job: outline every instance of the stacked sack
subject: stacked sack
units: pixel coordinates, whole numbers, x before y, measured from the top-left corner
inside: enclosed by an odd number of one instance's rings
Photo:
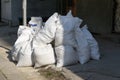
[[[57,24],[57,28],[55,38],[55,50],[57,61],[57,67],[60,67],[69,65],[74,64],[78,62],[78,56],[76,52],[77,43],[76,42],[75,38],[75,34],[74,30],[76,25],[79,21],[80,24],[82,21],[82,20],[76,17],[73,17],[71,13],[71,12],[70,10],[66,16],[61,16],[60,14],[59,19],[59,24]]]
[[[82,65],[83,64],[89,61],[90,59],[90,58],[95,60],[99,60],[100,58],[100,56],[98,44],[97,42],[92,35],[88,30],[87,27],[88,29],[87,25],[85,25],[81,28],[78,27],[80,26],[76,26],[75,31],[75,36],[77,43],[77,47],[76,51],[77,49],[77,53],[79,56],[79,61]]]
[[[11,53],[12,57],[12,59],[13,61],[17,61],[17,66],[32,66],[33,64],[32,55],[31,57],[32,53],[32,48],[31,44],[32,46],[32,41],[34,34],[34,33],[33,29],[30,28],[26,26],[19,26],[18,33],[18,38],[15,43],[12,50],[11,51],[12,55]]]
[[[94,37],[92,35],[89,31],[87,25],[84,25],[81,29],[84,35],[86,40],[87,40],[90,50],[90,58],[95,60],[99,60],[100,58],[100,56],[98,44]]]
[[[44,26],[43,29],[42,29],[37,33],[39,34],[36,34],[33,40],[33,53],[35,65],[34,67],[36,67],[34,68],[44,66],[50,64],[54,64],[55,62],[55,57],[53,49],[51,44],[50,43],[54,40],[57,27],[56,24],[57,26],[58,17],[58,13],[55,13],[46,21]]]
[[[12,58],[13,60],[18,62],[17,65],[18,66],[30,66],[34,65],[35,69],[37,67],[45,66],[51,64],[55,64],[56,62],[56,66],[59,67],[75,64],[79,61],[82,65],[83,64],[89,61],[90,58],[97,60],[99,60],[100,56],[99,49],[97,41],[93,38],[92,34],[88,31],[87,26],[88,25],[85,25],[81,28],[78,27],[81,25],[82,21],[80,18],[72,16],[71,11],[69,11],[66,16],[58,15],[58,13],[54,13],[45,23],[45,24],[42,28],[38,28],[40,30],[36,30],[37,28],[32,28],[24,26],[20,26],[18,30],[18,38],[15,43],[12,50]],[[54,41],[54,48],[50,43]],[[32,24],[34,22],[33,20]],[[36,31],[38,32],[35,32]]]

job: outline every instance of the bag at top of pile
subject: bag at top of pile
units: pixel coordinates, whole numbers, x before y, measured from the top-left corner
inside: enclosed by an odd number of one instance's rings
[[[73,17],[71,13],[71,11],[69,11],[66,16],[59,16],[58,24],[59,23],[58,25],[57,23],[57,28],[55,38],[55,50],[57,61],[57,67],[60,67],[69,65],[74,64],[78,62],[78,57],[76,56],[78,56],[75,49],[77,46],[77,44],[75,38],[75,28],[76,26],[81,24],[82,20],[76,17]]]
[[[29,21],[29,25],[33,30],[36,34],[39,30],[41,30],[43,26],[43,22],[42,17],[31,17],[31,20]]]
[[[33,44],[34,48],[35,46],[39,46],[40,44],[40,46],[48,44],[54,40],[57,27],[56,24],[57,26],[58,18],[58,13],[55,12],[50,18],[49,16],[49,18],[45,23],[44,27],[36,34],[33,40]]]
[[[80,23],[82,23],[82,20],[77,17],[73,17],[71,11],[71,10],[66,14],[68,15],[64,16],[60,15],[59,18],[58,23],[60,24],[57,24],[57,28],[55,38],[55,46],[57,47],[61,45],[69,45],[73,47],[77,47],[76,44],[75,38],[75,34],[74,30],[76,25],[77,25],[78,21]]]
[[[47,21],[46,21],[44,26],[35,36],[33,40],[33,53],[35,65],[34,67],[39,67],[44,66],[50,64],[54,64],[55,62],[55,57],[53,49],[50,43],[54,40],[57,27],[58,17],[58,13],[54,13],[51,17],[49,17]]]
[[[18,61],[17,66],[32,66],[33,64],[31,55],[32,53],[31,41],[32,41],[34,33],[33,29],[30,28],[26,26],[19,26],[18,33],[18,38],[15,43],[12,50],[11,49],[12,57],[13,61]]]

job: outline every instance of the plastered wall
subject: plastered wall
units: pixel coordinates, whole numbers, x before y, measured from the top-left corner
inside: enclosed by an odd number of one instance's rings
[[[11,0],[1,0],[1,20],[5,22],[10,22],[12,18],[11,15]]]
[[[113,0],[76,0],[78,1],[77,4],[77,16],[78,16],[84,20],[88,25],[89,28],[91,32],[103,34],[101,33],[110,33],[112,32],[113,22]]]

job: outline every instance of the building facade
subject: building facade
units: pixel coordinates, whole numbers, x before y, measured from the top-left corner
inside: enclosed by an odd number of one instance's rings
[[[30,18],[32,16],[40,16],[44,18],[48,18],[50,16],[55,12],[57,12],[63,15],[66,14],[69,9],[71,9],[73,11],[73,15],[81,18],[88,26],[91,32],[103,34],[101,33],[111,33],[113,30],[113,26],[114,14],[113,10],[114,4],[113,0],[28,0],[27,3],[27,17]],[[22,0],[1,0],[1,20],[9,23],[10,25],[15,26],[20,24],[20,19],[22,19]]]

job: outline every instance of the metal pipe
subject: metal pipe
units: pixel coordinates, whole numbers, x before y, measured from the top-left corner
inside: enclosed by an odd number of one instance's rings
[[[23,25],[26,26],[27,24],[27,0],[23,0]]]

